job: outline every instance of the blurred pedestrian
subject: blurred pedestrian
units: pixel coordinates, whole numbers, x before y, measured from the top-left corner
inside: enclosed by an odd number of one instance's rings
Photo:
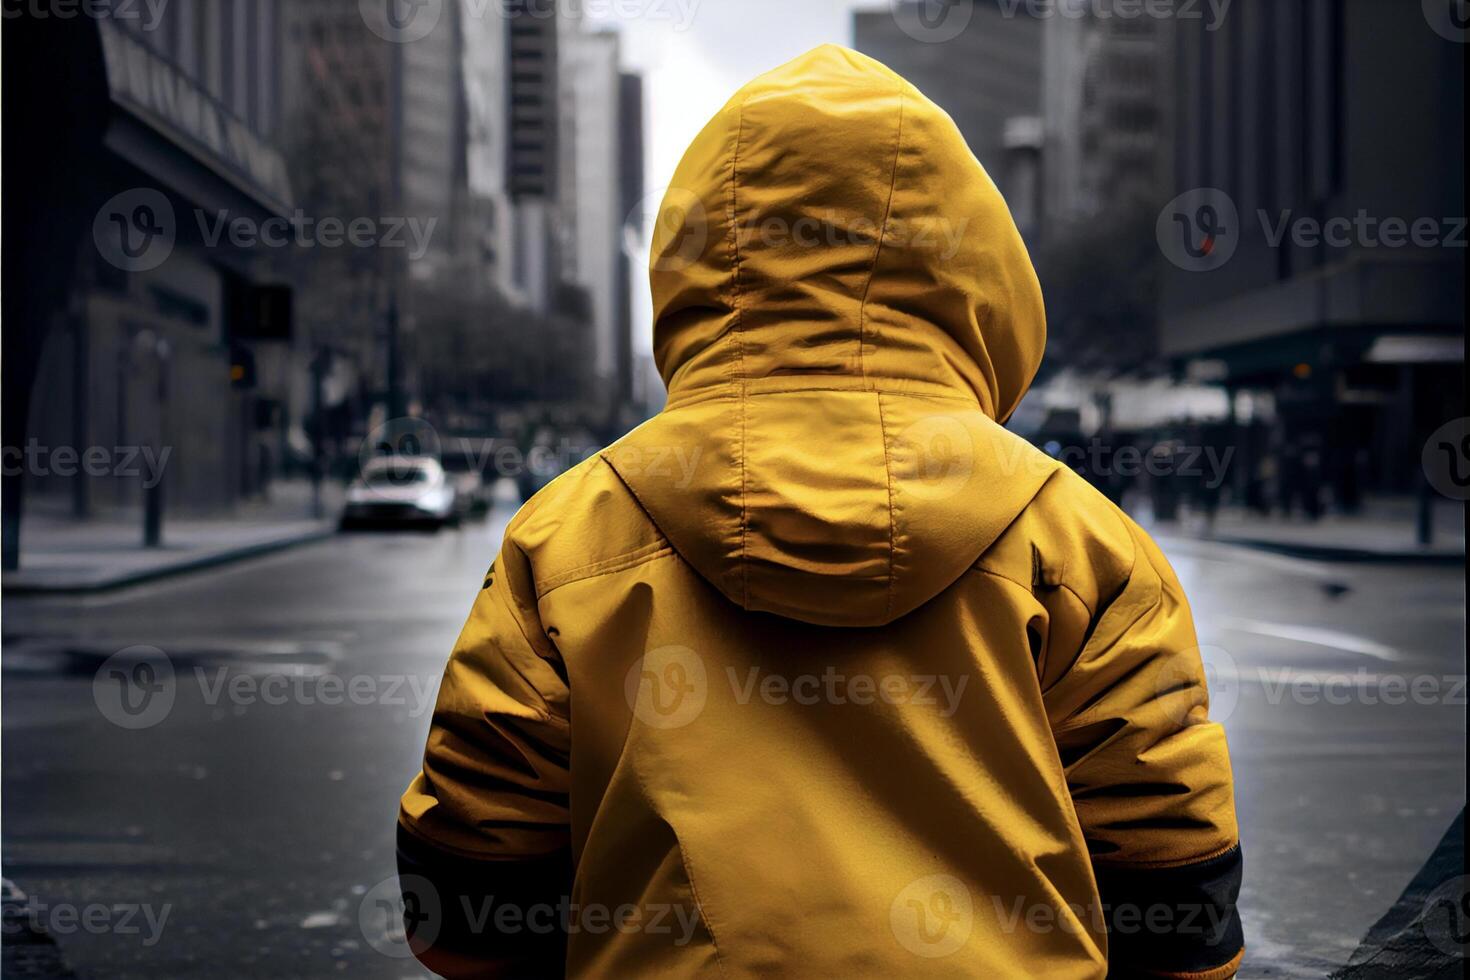
[[[1149,483],[1154,519],[1161,522],[1172,522],[1178,519],[1180,496],[1179,478],[1177,469],[1178,445],[1172,438],[1165,438],[1154,445],[1149,452]]]

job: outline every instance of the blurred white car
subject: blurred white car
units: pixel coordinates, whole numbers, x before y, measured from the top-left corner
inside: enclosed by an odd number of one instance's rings
[[[373,459],[364,466],[361,475],[348,489],[346,506],[341,522],[344,527],[368,524],[404,523],[438,527],[457,520],[456,491],[438,461],[425,457],[387,456]]]

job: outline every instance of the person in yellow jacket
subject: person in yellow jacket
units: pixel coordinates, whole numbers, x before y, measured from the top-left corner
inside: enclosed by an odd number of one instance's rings
[[[1235,905],[1242,867],[1224,730],[1208,719],[1205,678],[1190,613],[1174,573],[1148,535],[1079,478],[1004,429],[1044,354],[1045,320],[1039,284],[1003,199],[946,114],[881,63],[826,45],[749,83],[702,130],[680,165],[658,220],[651,265],[656,358],[670,395],[664,412],[541,491],[516,515],[447,665],[421,771],[401,800],[400,868],[411,943],[420,960],[444,976],[715,977],[1229,978],[1244,947]]]

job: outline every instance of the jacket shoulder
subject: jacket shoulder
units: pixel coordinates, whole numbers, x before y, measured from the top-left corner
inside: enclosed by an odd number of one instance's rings
[[[506,527],[505,543],[523,553],[531,566],[538,599],[555,588],[575,581],[616,570],[662,554],[669,546],[610,465],[598,454],[572,467],[531,497]]]
[[[1139,555],[1138,537],[1143,534],[1119,508],[1069,468],[1059,467],[1019,516],[976,564],[979,569],[1030,586],[1033,590],[1064,588],[1084,605],[1089,615],[1094,614],[1127,584]]]

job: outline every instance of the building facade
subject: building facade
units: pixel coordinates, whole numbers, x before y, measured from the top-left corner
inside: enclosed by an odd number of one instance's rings
[[[1162,348],[1182,372],[1204,373],[1273,410],[1276,455],[1285,460],[1309,451],[1341,485],[1338,496],[1351,501],[1359,488],[1410,491],[1421,483],[1419,456],[1427,434],[1463,412],[1464,250],[1464,46],[1435,33],[1418,4],[1318,0],[1291,4],[1238,0],[1216,32],[1180,20],[1174,44],[1174,191],[1190,192],[1160,217],[1160,244],[1172,261],[1166,264],[1160,311]]]
[[[60,506],[77,518],[150,504],[173,514],[215,514],[261,491],[275,472],[287,378],[283,368],[292,333],[292,302],[280,252],[244,246],[233,227],[260,228],[289,214],[294,193],[280,149],[281,88],[273,53],[281,27],[281,5],[273,0],[168,5],[146,14],[122,6],[71,22],[6,14],[6,95],[26,89],[28,106],[6,105],[7,137],[37,148],[25,161],[6,162],[7,239],[57,259],[43,278],[32,263],[7,262],[7,360],[7,410],[26,422],[23,434],[7,427],[6,444],[36,448],[17,487],[7,469],[7,492],[25,493],[37,507]],[[57,464],[58,447],[93,459]],[[43,210],[40,227],[27,227],[32,206]]]
[[[1044,32],[1042,208],[1046,233],[1062,232],[1069,223],[1097,216],[1132,198],[1156,196],[1165,183],[1169,156],[1165,151],[1171,61],[1166,58],[1173,19],[1159,16],[1099,16],[1096,5],[1080,0],[1062,0],[1066,12],[1046,18]]]
[[[618,305],[625,297],[619,279],[622,271],[623,229],[627,216],[622,210],[621,157],[621,83],[618,35],[608,32],[582,32],[571,36],[566,67],[574,87],[573,168],[577,214],[570,251],[575,261],[569,270],[571,280],[586,292],[591,323],[591,365],[602,399],[612,398],[620,386],[620,332],[624,321]]]
[[[930,37],[914,26],[926,24],[930,0],[904,0],[896,5],[853,13],[853,46],[901,74],[952,116],[971,149],[1006,195],[1012,191],[1006,135],[1008,121],[1014,117],[1037,117],[1041,108],[1043,21],[1034,15],[1033,5],[992,0],[965,0],[944,13],[948,23],[964,28],[950,38],[948,30]]]

